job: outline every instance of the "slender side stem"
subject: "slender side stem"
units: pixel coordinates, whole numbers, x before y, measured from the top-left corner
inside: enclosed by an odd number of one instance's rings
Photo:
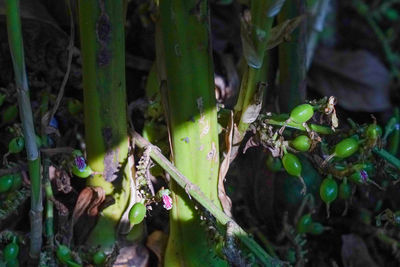
[[[285,123],[287,122],[278,121],[271,119],[267,119],[266,118],[265,123],[277,126],[284,126],[284,124],[287,128],[298,129],[296,130],[306,131],[305,127],[300,124],[298,124],[293,122]],[[320,134],[332,134],[334,133],[331,128],[324,126],[314,124],[310,124],[308,125],[310,129]]]
[[[102,211],[97,222],[88,239],[89,245],[99,245],[107,251],[113,247],[117,237],[117,226],[127,206],[130,194],[130,178],[132,174],[128,162],[128,146],[125,77],[125,49],[124,26],[124,0],[87,0],[79,2],[79,14],[81,45],[83,61],[84,108],[85,122],[85,139],[87,146],[88,164],[97,174],[87,180],[87,186],[99,186],[103,188],[107,195],[111,195],[116,202]]]
[[[279,260],[273,258],[269,255],[231,218],[226,215],[220,208],[216,206],[214,202],[209,199],[198,186],[194,184],[187,178],[166,158],[162,154],[159,149],[152,149],[150,153],[150,157],[166,171],[170,174],[171,178],[184,190],[185,194],[188,194],[213,215],[220,224],[225,225],[229,222],[233,222],[234,235],[266,266],[280,266]],[[142,149],[153,145],[150,143],[137,133],[133,131],[132,135],[136,145]]]
[[[305,99],[306,82],[305,78],[306,72],[306,33],[305,20],[303,20],[300,25],[292,34],[289,42],[283,43],[279,46],[279,82],[280,86],[279,97],[281,112],[288,112]],[[302,0],[293,0],[286,2],[278,16],[278,22],[281,23],[287,20],[295,17],[304,14],[306,1]]]
[[[32,111],[29,96],[29,89],[25,66],[23,44],[19,6],[19,0],[6,0],[7,25],[8,37],[13,64],[17,91],[20,117],[22,124],[25,141],[26,152],[28,161],[31,186],[31,200],[30,221],[31,223],[30,256],[35,259],[39,257],[42,244],[42,213],[43,209],[42,202],[42,192],[40,172],[40,157],[36,142],[36,138],[33,121]]]
[[[251,3],[251,28],[248,33],[246,27],[242,27],[242,36],[243,42],[250,42],[243,47],[253,47],[255,56],[260,63],[260,66],[255,66],[248,61],[250,60],[246,57],[248,65],[247,65],[242,78],[241,83],[238,100],[235,106],[235,122],[238,126],[239,134],[238,136],[240,140],[234,140],[234,144],[240,144],[241,140],[248,128],[250,123],[256,119],[261,108],[264,90],[268,73],[269,57],[265,56],[266,52],[267,44],[275,15],[279,12],[281,5],[283,1],[277,1],[267,0],[263,1],[257,0],[253,0]],[[237,149],[233,149],[233,154],[236,154]],[[277,2],[280,2],[279,7],[275,6]],[[249,38],[245,36],[250,35]]]

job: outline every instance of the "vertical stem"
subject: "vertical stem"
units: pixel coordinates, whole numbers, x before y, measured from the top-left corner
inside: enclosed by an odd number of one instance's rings
[[[42,202],[42,195],[40,171],[40,159],[35,137],[36,137],[34,128],[32,112],[29,96],[29,88],[25,68],[23,44],[19,6],[19,0],[7,0],[6,4],[7,23],[8,39],[13,63],[20,115],[25,140],[25,144],[29,168],[29,172],[31,184],[31,207],[30,214],[31,232],[30,249],[29,253],[32,258],[38,258],[41,250],[42,240],[42,213],[43,209]]]
[[[160,2],[161,31],[164,50],[168,92],[168,119],[170,128],[174,163],[178,169],[200,188],[211,201],[221,210],[218,195],[219,148],[217,128],[217,117],[214,88],[213,66],[209,36],[209,22],[207,1],[187,0],[165,0]],[[205,230],[195,209],[193,201],[189,199],[184,189],[180,188],[175,182],[171,180],[171,188],[173,192],[173,201],[174,205],[170,215],[170,233],[165,256],[164,266],[226,266],[226,262],[216,257],[214,250],[210,250],[210,244],[207,240]]]
[[[267,42],[270,36],[270,32],[274,18],[279,11],[284,1],[264,0],[251,0],[251,17],[250,32],[246,32],[246,30],[243,26],[241,34],[243,40],[250,40],[245,42],[249,42],[248,46],[253,48],[258,61],[262,63],[257,68],[247,60],[247,65],[242,77],[238,101],[235,106],[235,122],[238,127],[239,134],[235,134],[233,144],[237,144],[232,149],[232,158],[236,155],[240,144],[249,126],[256,118],[261,108],[263,97],[263,93],[265,93],[265,85],[267,80],[268,74],[269,61],[270,57],[265,51],[267,47]],[[247,39],[244,35],[250,35]]]
[[[280,83],[279,99],[280,107],[282,112],[288,112],[297,105],[301,103],[305,98],[305,94],[306,84],[305,80],[306,68],[306,24],[304,19],[296,30],[291,35],[290,41],[279,45],[279,85]],[[286,2],[278,16],[278,22],[281,23],[287,20],[295,17],[304,14],[306,1],[300,0],[293,0]]]
[[[99,186],[103,188],[107,195],[111,195],[116,202],[102,211],[99,216],[99,220],[89,236],[88,243],[92,245],[99,245],[106,249],[112,248],[116,239],[116,226],[127,206],[130,193],[130,170],[128,166],[128,143],[126,105],[125,72],[124,6],[124,0],[86,0],[79,2],[79,13],[81,45],[83,60],[84,108],[85,122],[85,138],[87,146],[88,163],[94,171],[102,174],[97,174],[87,180],[88,186]]]

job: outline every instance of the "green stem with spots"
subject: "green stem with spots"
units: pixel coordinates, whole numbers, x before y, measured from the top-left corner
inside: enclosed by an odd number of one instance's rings
[[[127,206],[130,195],[130,179],[131,171],[128,165],[128,146],[125,77],[125,50],[124,27],[124,5],[122,0],[87,0],[79,2],[79,18],[83,67],[84,106],[85,126],[85,139],[87,147],[88,163],[95,172],[100,173],[88,178],[87,186],[98,186],[103,188],[107,194],[113,197],[115,203],[102,211],[97,222],[88,239],[89,245],[99,245],[106,249],[110,249],[114,244],[117,238],[117,226]]]
[[[171,137],[173,159],[176,167],[193,183],[197,185],[219,210],[221,206],[218,197],[219,149],[217,128],[217,114],[214,89],[213,65],[209,35],[209,22],[207,1],[187,0],[165,0],[160,2],[160,33],[162,37],[157,46],[162,42],[164,54],[157,52],[158,62],[165,62],[166,78],[167,92],[162,94],[163,101],[167,106],[167,114]],[[165,255],[164,266],[227,266],[226,262],[218,258],[207,239],[207,235],[192,201],[188,197],[184,189],[179,186],[175,181],[171,181],[172,196],[174,205],[170,215],[170,233]],[[161,78],[162,71],[158,70]]]

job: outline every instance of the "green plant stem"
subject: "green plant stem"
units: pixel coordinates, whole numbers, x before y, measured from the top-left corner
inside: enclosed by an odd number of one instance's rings
[[[305,21],[300,23],[298,28],[293,31],[288,42],[283,43],[278,47],[279,51],[279,83],[280,85],[279,96],[280,112],[288,112],[296,106],[304,101],[305,97],[306,81],[305,83],[306,67],[306,32]],[[282,23],[287,20],[304,14],[305,10],[305,1],[301,0],[286,1],[286,2],[278,16],[278,22]]]
[[[107,195],[111,195],[116,202],[112,205],[100,212],[99,218],[87,241],[89,245],[100,245],[106,252],[112,248],[117,238],[117,226],[128,204],[130,193],[130,178],[132,174],[128,162],[128,146],[125,77],[125,50],[123,1],[103,0],[87,0],[79,2],[79,13],[81,44],[83,63],[84,109],[85,125],[85,139],[87,147],[87,159],[89,165],[97,174],[87,179],[87,186],[101,186]]]
[[[251,3],[251,28],[250,32],[245,32],[249,30],[242,26],[242,31],[241,33],[243,42],[248,42],[247,46],[253,48],[255,56],[259,62],[261,62],[260,66],[256,67],[249,62],[245,68],[241,81],[238,100],[235,106],[235,122],[238,127],[239,134],[234,135],[239,139],[233,140],[233,144],[240,144],[249,126],[256,118],[261,108],[264,90],[268,74],[269,60],[269,55],[266,56],[267,43],[270,36],[270,33],[276,12],[271,13],[271,8],[275,6],[277,1],[267,0],[263,1],[257,0],[253,0]],[[235,147],[233,150],[233,155],[237,153]]]
[[[376,147],[371,150],[380,157],[387,161],[387,162],[391,164],[395,167],[400,170],[400,159],[399,159],[384,149],[380,149]]]
[[[306,131],[305,127],[299,124],[292,122],[287,123],[283,121],[278,121],[271,119],[265,119],[264,121],[265,123],[277,126],[282,126],[286,125],[287,128],[298,129],[296,130]],[[334,133],[331,128],[324,126],[313,124],[308,124],[308,127],[312,130],[320,134],[332,134]]]
[[[213,64],[209,36],[208,19],[208,6],[206,1],[188,0],[165,0],[160,2],[160,28],[161,40],[156,37],[156,40],[161,41],[164,53],[157,53],[157,61],[166,63],[158,70],[160,77],[164,76],[162,68],[166,70],[166,81],[161,81],[161,90],[167,85],[168,91],[162,91],[163,105],[168,108],[166,115],[170,131],[173,160],[176,167],[204,192],[208,198],[212,200],[217,207],[221,209],[218,192],[219,150],[213,71]],[[226,262],[218,258],[207,239],[206,233],[194,206],[183,189],[176,182],[171,181],[170,188],[173,193],[172,197],[175,204],[170,212],[170,233],[165,255],[164,266],[197,266],[201,265],[214,266],[226,266]]]
[[[29,252],[31,257],[37,259],[40,254],[42,243],[42,213],[43,209],[42,202],[42,192],[40,172],[40,160],[39,153],[36,142],[36,138],[33,121],[32,110],[29,97],[29,89],[25,67],[23,44],[21,24],[19,9],[19,0],[6,0],[7,25],[8,39],[13,63],[16,86],[18,97],[19,110],[23,131],[28,162],[31,185],[31,208],[30,213],[31,231],[30,248]]]
[[[234,220],[226,215],[220,208],[216,206],[214,202],[209,199],[198,186],[194,184],[187,178],[166,158],[162,154],[159,149],[154,146],[157,149],[152,149],[149,156],[167,172],[168,172],[177,185],[179,185],[185,193],[189,195],[213,215],[220,224],[225,225],[229,222],[232,222],[234,226],[234,234],[257,258],[261,262],[266,266],[279,266],[279,260],[273,258],[264,251]],[[153,145],[146,140],[136,132],[133,132],[132,135],[137,146],[143,149]]]

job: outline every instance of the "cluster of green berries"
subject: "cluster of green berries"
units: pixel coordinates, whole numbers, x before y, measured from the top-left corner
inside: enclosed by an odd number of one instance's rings
[[[77,263],[73,260],[71,251],[67,246],[63,245],[59,245],[57,248],[56,253],[57,258],[61,263],[66,265],[70,267],[82,267],[82,265],[78,263]],[[106,261],[107,255],[102,251],[96,251],[92,256],[92,263],[96,266],[103,266]]]
[[[299,220],[296,227],[298,233],[301,234],[308,233],[314,235],[319,235],[323,233],[325,229],[325,228],[322,224],[313,221],[310,213],[303,215]]]

